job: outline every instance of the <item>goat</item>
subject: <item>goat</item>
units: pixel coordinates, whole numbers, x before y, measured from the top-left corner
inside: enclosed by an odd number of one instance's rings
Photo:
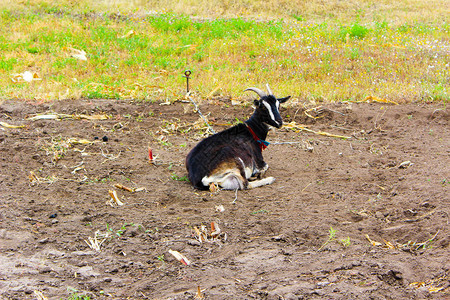
[[[243,91],[253,91],[259,96],[260,100],[254,100],[255,110],[252,116],[246,121],[206,138],[197,144],[189,153],[186,158],[186,167],[189,179],[195,188],[206,190],[213,184],[227,190],[249,189],[273,183],[276,179],[272,177],[262,178],[268,168],[268,164],[264,162],[262,152],[269,143],[265,141],[270,126],[281,128],[283,122],[279,112],[279,106],[288,100],[290,96],[278,99],[273,95],[268,84],[266,84],[268,94],[257,88],[248,88]]]

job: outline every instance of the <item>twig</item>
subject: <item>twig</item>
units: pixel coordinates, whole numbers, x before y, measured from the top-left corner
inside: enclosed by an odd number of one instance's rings
[[[349,139],[352,137],[346,136],[337,135],[321,131],[315,131],[307,128],[301,125],[297,124],[293,121],[284,125],[284,128],[289,129],[293,129],[301,130],[324,136],[340,138],[341,139]]]
[[[369,102],[369,103],[373,102],[386,103],[390,104],[399,105],[398,103],[390,100],[379,98],[371,95],[366,97],[362,100],[350,101],[349,102],[359,103],[364,102]]]
[[[88,237],[88,240],[84,240],[89,247],[93,250],[100,252],[101,248],[101,245],[105,242],[109,235],[107,234],[102,236],[99,230],[97,230],[94,235],[94,238],[90,237]],[[103,240],[101,241],[98,240],[98,237],[103,237]]]
[[[34,291],[34,295],[36,296],[37,300],[48,300],[48,299],[41,291],[35,290]]]
[[[323,108],[322,106],[318,106],[320,107],[316,107],[308,109],[304,111],[305,115],[306,115],[311,118],[314,119],[318,119],[324,117],[319,115],[322,114],[324,109]],[[316,112],[319,116],[313,116],[308,113],[312,111]]]
[[[345,114],[341,112],[329,109],[330,108],[323,108],[326,110],[330,111],[334,113],[340,114],[344,116],[345,116]]]
[[[413,246],[417,246],[415,250],[417,250],[421,248],[422,247],[426,246],[432,242],[437,236],[440,231],[439,229],[434,236],[430,239],[422,243],[418,243]]]
[[[115,156],[112,154],[105,154],[102,148],[100,148],[102,153],[101,153],[103,157],[104,157],[110,160],[114,160],[118,158],[119,158],[120,154],[121,156],[121,151],[118,152],[120,153],[116,156]]]
[[[420,220],[425,218],[431,215],[435,212],[436,212],[436,209],[434,209],[429,212],[414,219],[405,219],[404,222],[413,222],[420,221]]]
[[[134,193],[135,191],[135,189],[127,187],[128,186],[122,186],[124,185],[118,183],[114,185],[114,187],[125,190],[129,192]]]
[[[312,184],[313,183],[310,183],[304,187],[301,191],[302,192],[304,192],[308,186]]]

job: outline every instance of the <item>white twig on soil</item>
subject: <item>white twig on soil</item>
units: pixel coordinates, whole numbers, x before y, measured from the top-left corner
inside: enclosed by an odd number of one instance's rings
[[[233,201],[230,203],[235,204],[236,203],[238,196],[238,189],[236,189],[235,192],[235,197]]]
[[[36,299],[41,300],[48,300],[48,299],[41,291],[35,290],[34,289],[34,294],[36,298]]]
[[[302,193],[313,183],[310,183],[306,185],[301,191]]]
[[[105,154],[102,148],[100,148],[102,153],[102,156],[110,160],[114,160],[118,158],[119,158],[120,154],[121,156],[121,151],[118,152],[120,153],[116,156],[115,156],[112,154]]]
[[[90,237],[88,237],[88,241],[86,240],[84,240],[89,247],[94,250],[98,252],[100,252],[101,248],[101,246],[105,241],[108,236],[108,234],[102,236],[104,236],[103,240],[100,242],[99,243],[98,237],[100,237],[101,235],[99,230],[98,229],[95,233],[94,238]]]

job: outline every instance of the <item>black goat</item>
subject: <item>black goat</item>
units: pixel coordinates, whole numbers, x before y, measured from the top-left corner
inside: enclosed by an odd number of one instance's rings
[[[270,177],[261,179],[268,168],[268,164],[263,161],[262,150],[266,148],[269,143],[265,141],[269,129],[269,125],[278,128],[282,127],[282,119],[279,113],[279,106],[288,100],[290,96],[278,99],[272,94],[270,87],[266,85],[268,92],[267,96],[261,89],[251,88],[245,89],[257,93],[261,99],[254,100],[255,110],[252,116],[242,124],[237,125],[204,139],[191,150],[186,159],[186,166],[190,182],[198,189],[206,190],[213,184],[225,189],[233,190],[240,189],[249,189],[273,183],[276,178]]]

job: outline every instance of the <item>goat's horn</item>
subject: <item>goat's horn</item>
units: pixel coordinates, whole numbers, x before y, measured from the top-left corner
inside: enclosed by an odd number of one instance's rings
[[[266,87],[269,95],[273,95],[273,94],[267,82]]]
[[[248,88],[243,91],[252,91],[258,94],[261,98],[266,96],[266,94],[261,90],[257,88],[254,87]]]

